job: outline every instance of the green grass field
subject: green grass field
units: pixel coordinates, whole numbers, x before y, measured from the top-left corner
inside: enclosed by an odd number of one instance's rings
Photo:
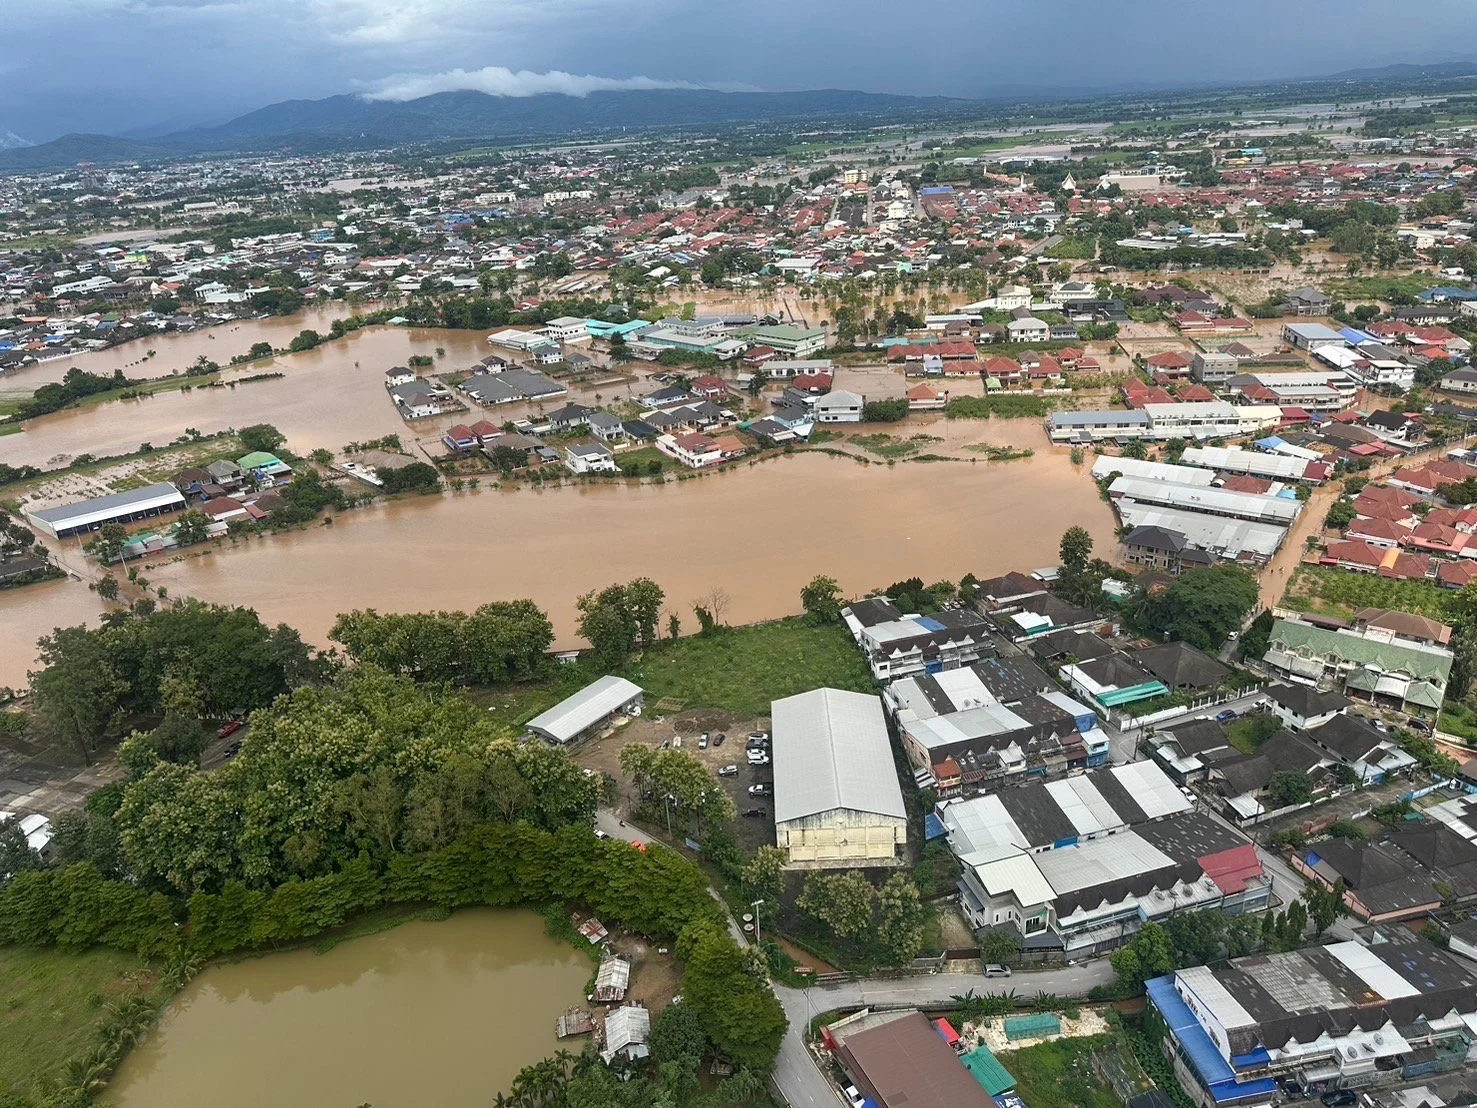
[[[1000,1062],[1017,1081],[1017,1092],[1027,1105],[1072,1105],[1076,1108],[1120,1108],[1120,1102],[1110,1086],[1092,1068],[1091,1056],[1093,1048],[1108,1041],[1106,1035],[1088,1038],[1061,1039],[998,1055]]]
[[[0,1094],[26,1094],[42,1082],[60,1074],[69,1058],[91,1047],[95,1028],[106,1016],[106,1005],[130,994],[151,988],[155,980],[146,963],[134,956],[100,947],[80,953],[52,948],[40,949],[0,947]]]
[[[667,696],[683,701],[685,708],[710,708],[754,715],[768,715],[771,700],[824,686],[846,690],[870,692],[875,688],[865,663],[841,623],[815,627],[798,618],[768,624],[722,630],[710,636],[692,636],[661,646],[625,668],[623,674],[645,688],[650,703]]]
[[[1294,610],[1314,612],[1347,619],[1360,608],[1375,607],[1421,615],[1440,620],[1449,617],[1450,608],[1459,593],[1425,581],[1403,581],[1329,567],[1303,566],[1294,575],[1283,601],[1283,606]]]

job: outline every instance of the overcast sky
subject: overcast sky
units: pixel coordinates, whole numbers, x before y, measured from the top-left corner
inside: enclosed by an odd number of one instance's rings
[[[1477,23],[1470,0],[939,0],[913,6],[893,0],[2,0],[6,49],[0,56],[0,128],[39,142],[72,130],[112,133],[217,122],[275,101],[361,91],[400,98],[462,86],[502,94],[678,84],[772,89],[841,88],[978,97],[1003,87],[1072,88],[1313,75],[1387,63],[1477,59]]]

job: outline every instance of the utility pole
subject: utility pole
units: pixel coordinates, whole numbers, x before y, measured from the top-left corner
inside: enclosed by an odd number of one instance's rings
[[[762,946],[761,924],[760,921],[759,908],[766,903],[762,898],[751,903],[751,907],[754,909],[755,939],[756,946]]]

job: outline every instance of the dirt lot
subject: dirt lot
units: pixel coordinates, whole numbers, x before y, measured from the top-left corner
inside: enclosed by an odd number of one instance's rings
[[[624,747],[635,742],[654,747],[680,737],[681,748],[708,767],[733,799],[739,811],[759,807],[765,818],[738,818],[732,827],[741,849],[748,853],[760,845],[774,845],[772,798],[751,798],[746,790],[753,784],[773,784],[773,774],[770,766],[754,767],[746,763],[745,742],[749,731],[770,730],[769,717],[749,717],[721,711],[695,710],[665,716],[654,714],[639,718],[574,753],[579,765],[613,777],[620,783],[621,797],[618,808],[622,815],[630,814],[638,799],[620,770],[619,755]],[[717,770],[728,765],[738,766],[737,776],[717,778]],[[701,749],[698,742],[704,731],[711,735],[707,749]],[[716,743],[718,734],[725,736],[721,746]]]
[[[659,947],[641,936],[623,932],[612,937],[606,946],[632,960],[632,970],[626,999],[642,1002],[654,1015],[659,1014],[679,991],[682,971],[678,961],[668,948]]]

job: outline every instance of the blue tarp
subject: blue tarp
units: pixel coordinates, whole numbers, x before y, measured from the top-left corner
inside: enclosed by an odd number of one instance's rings
[[[947,829],[940,818],[936,814],[930,813],[924,817],[925,841],[930,841],[946,837]]]
[[[923,617],[918,620],[920,625],[931,631],[940,632],[947,630],[944,624],[930,617]]]
[[[1149,998],[1164,1018],[1184,1054],[1218,1104],[1275,1093],[1279,1087],[1273,1079],[1238,1082],[1236,1073],[1219,1051],[1174,987],[1172,976],[1162,976],[1145,983]]]

